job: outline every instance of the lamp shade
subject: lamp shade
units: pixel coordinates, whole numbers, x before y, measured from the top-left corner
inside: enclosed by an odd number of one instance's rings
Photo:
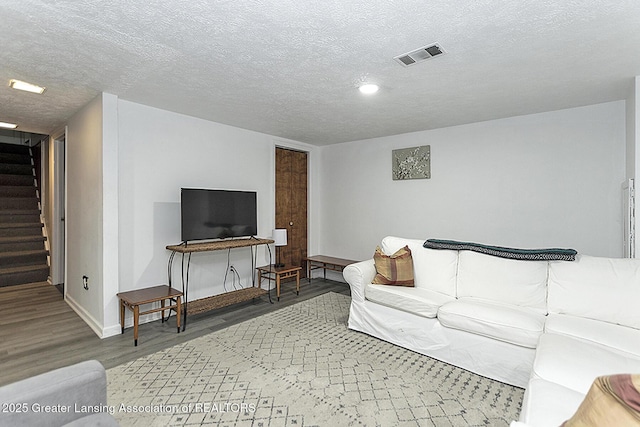
[[[287,244],[287,230],[285,229],[274,229],[273,232],[273,239],[275,242],[275,246],[286,246]]]

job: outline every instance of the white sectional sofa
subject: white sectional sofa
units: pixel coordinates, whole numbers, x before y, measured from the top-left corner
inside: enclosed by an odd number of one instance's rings
[[[640,373],[640,259],[614,259],[578,255],[575,261],[531,261],[513,260],[467,251],[425,249],[422,240],[391,237],[384,238],[380,246],[388,256],[406,245],[412,250],[415,287],[405,287],[371,284],[376,272],[373,259],[350,265],[344,269],[344,278],[351,287],[350,328],[491,378],[526,389],[520,420],[530,426],[558,426],[574,414],[596,376],[620,373]]]

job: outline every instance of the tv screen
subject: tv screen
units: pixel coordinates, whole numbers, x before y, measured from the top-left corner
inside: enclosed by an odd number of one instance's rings
[[[254,236],[257,234],[257,192],[239,191],[181,188],[181,241],[185,241]]]

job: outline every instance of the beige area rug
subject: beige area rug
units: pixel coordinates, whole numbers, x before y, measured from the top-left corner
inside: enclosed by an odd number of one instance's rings
[[[264,427],[287,426],[505,426],[518,417],[524,390],[482,377],[347,328],[350,298],[340,294],[328,293],[108,370],[108,403],[122,426],[247,426]]]

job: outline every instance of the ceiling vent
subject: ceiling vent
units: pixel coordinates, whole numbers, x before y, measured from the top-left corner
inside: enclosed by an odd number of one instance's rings
[[[434,43],[395,57],[394,58],[397,62],[406,67],[411,66],[431,58],[445,54],[446,52],[438,43]]]

